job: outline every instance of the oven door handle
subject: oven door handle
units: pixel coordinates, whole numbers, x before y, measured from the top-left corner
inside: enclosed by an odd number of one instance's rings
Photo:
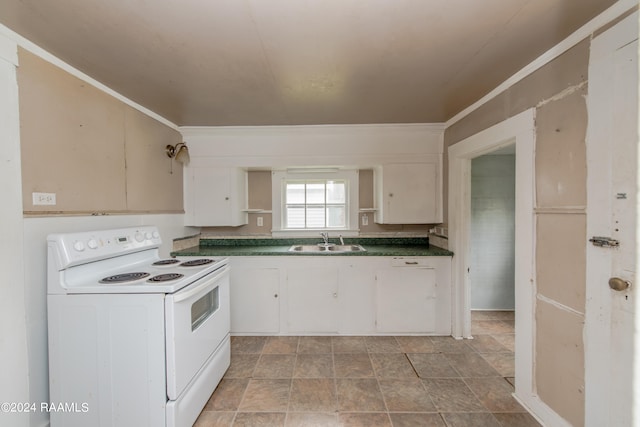
[[[227,272],[229,268],[227,264],[221,269],[215,271],[210,277],[207,277],[207,280],[201,284],[184,292],[179,292],[173,295],[173,300],[175,303],[183,301],[202,291],[204,289],[210,287],[212,282],[213,282],[220,276]]]

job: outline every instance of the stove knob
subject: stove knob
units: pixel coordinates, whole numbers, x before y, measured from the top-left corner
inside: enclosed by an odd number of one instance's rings
[[[97,249],[98,245],[97,241],[94,239],[90,239],[87,243],[88,248],[93,249]]]
[[[76,251],[80,252],[84,251],[85,247],[84,243],[80,241],[76,241],[75,243],[74,241],[73,247]]]
[[[138,242],[142,242],[144,239],[144,235],[142,233],[138,232],[135,235],[135,240]]]
[[[145,234],[145,238],[148,240],[152,239],[152,233],[150,232],[146,232]]]
[[[158,231],[154,231],[153,234],[152,233],[154,239],[158,239],[160,236]]]

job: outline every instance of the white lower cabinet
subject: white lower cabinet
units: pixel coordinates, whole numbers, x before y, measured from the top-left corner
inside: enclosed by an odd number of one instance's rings
[[[376,332],[376,296],[374,284],[375,280],[375,266],[379,261],[372,257],[349,257],[349,261],[345,259],[340,265],[338,272],[339,304],[339,312],[338,317],[339,321],[338,332],[342,334],[356,335],[361,334],[372,334]]]
[[[275,256],[271,257],[233,257],[231,280],[231,332],[239,334],[292,335],[300,334],[389,335],[415,334],[432,335],[451,335],[450,257],[349,257],[329,256],[325,257]]]
[[[231,315],[231,333],[244,334],[276,334],[280,332],[280,292],[281,270],[278,266],[270,266],[264,257],[234,257],[231,262],[230,289]]]
[[[383,333],[429,333],[435,332],[436,304],[436,292],[435,269],[428,267],[401,268],[398,267],[380,270],[376,273],[377,331]]]
[[[304,258],[294,266],[288,266],[286,270],[287,278],[287,328],[290,333],[336,333],[338,329],[338,280],[337,267],[333,266],[324,259],[317,260]]]

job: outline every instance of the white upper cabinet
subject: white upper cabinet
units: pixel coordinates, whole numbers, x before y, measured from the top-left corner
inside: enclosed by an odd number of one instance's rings
[[[441,164],[438,160],[430,162],[386,164],[376,168],[374,172],[374,205],[377,210],[374,219],[376,223],[387,224],[429,224],[442,222],[442,199]]]
[[[185,225],[192,226],[238,226],[247,224],[247,171],[240,168],[208,167],[188,167],[185,171]]]

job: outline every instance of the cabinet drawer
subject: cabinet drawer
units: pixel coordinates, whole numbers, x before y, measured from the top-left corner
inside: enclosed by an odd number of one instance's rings
[[[400,257],[391,259],[391,267],[432,267],[428,259],[422,258]]]

